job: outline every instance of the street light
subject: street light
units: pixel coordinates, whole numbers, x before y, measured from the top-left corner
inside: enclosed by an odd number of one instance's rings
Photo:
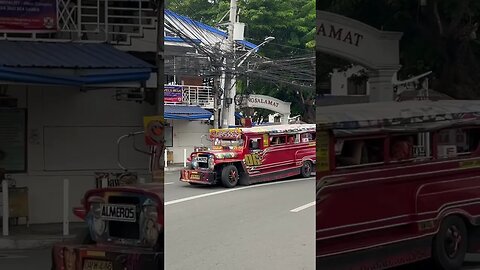
[[[263,42],[258,45],[250,50],[245,54],[237,59],[237,61],[243,58],[236,66],[238,67],[242,65],[248,57],[260,47],[268,43],[269,42],[273,41],[275,38],[276,37],[268,36],[270,37],[266,37]]]

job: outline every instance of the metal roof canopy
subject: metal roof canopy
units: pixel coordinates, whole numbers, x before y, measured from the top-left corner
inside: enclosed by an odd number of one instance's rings
[[[212,117],[213,113],[198,106],[182,106],[164,105],[164,119],[191,120],[208,120]]]
[[[444,100],[440,101],[415,101],[393,102],[383,102],[329,106],[317,106],[316,113],[317,128],[322,129],[352,129],[378,127],[384,127],[403,126],[422,123],[445,121],[465,121],[469,119],[480,119],[480,100]]]
[[[165,16],[165,20],[175,21],[184,28],[185,32],[190,32],[198,34],[201,39],[196,36],[189,35],[189,37],[198,42],[209,44],[213,44],[223,39],[227,39],[228,35],[227,33],[221,30],[214,27],[192,19],[174,12],[166,9],[164,12]],[[245,40],[238,40],[237,43],[249,49],[257,48],[255,47],[258,46],[254,44]],[[181,42],[184,40],[174,37],[165,37],[165,41]]]
[[[49,42],[15,41],[0,41],[0,80],[5,82],[55,85],[63,85],[78,86],[120,82],[146,81],[150,76],[153,66],[127,53],[120,51],[109,45],[96,43]]]

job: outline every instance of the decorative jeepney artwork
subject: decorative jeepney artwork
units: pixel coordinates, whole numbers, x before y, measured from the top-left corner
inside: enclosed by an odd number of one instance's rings
[[[182,170],[179,180],[192,184],[214,185],[220,183],[226,187],[233,187],[239,184],[246,185],[259,182],[271,181],[297,175],[310,176],[316,163],[315,146],[315,124],[294,124],[292,125],[282,125],[262,126],[247,128],[211,129],[210,134],[212,141],[212,150],[200,151],[193,152],[190,157],[191,165],[189,169]]]
[[[317,146],[316,251],[317,268],[333,270],[350,269],[387,269],[421,260],[431,259],[437,265],[425,269],[461,269],[466,253],[480,253],[480,244],[477,240],[480,230],[480,190],[480,101],[449,100],[445,101],[412,101],[341,105],[317,107]]]

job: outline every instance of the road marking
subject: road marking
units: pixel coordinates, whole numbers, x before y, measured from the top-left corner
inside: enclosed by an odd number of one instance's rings
[[[174,184],[176,182],[166,182],[168,183],[164,183],[164,185]]]
[[[289,211],[292,212],[296,213],[311,207],[315,205],[316,204],[315,200],[314,202],[309,203],[301,206],[291,210]]]
[[[309,178],[297,179],[282,181],[277,182],[273,182],[262,184],[254,185],[241,187],[218,191],[189,197],[184,198],[165,202],[164,206],[176,204],[201,198],[217,195],[230,192],[238,191],[246,189],[254,188],[272,185],[288,183],[295,182],[304,181],[314,179],[313,177]]]

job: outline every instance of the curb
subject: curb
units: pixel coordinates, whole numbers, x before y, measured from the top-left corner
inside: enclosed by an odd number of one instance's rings
[[[52,246],[57,242],[61,242],[75,238],[75,235],[68,236],[52,236],[47,238],[43,236],[38,236],[39,239],[31,239],[37,237],[33,236],[29,236],[26,238],[20,239],[16,237],[0,237],[0,250],[16,250],[33,249],[48,248]]]
[[[164,168],[164,171],[167,172],[171,172],[180,171],[184,169],[184,167],[168,167]]]

